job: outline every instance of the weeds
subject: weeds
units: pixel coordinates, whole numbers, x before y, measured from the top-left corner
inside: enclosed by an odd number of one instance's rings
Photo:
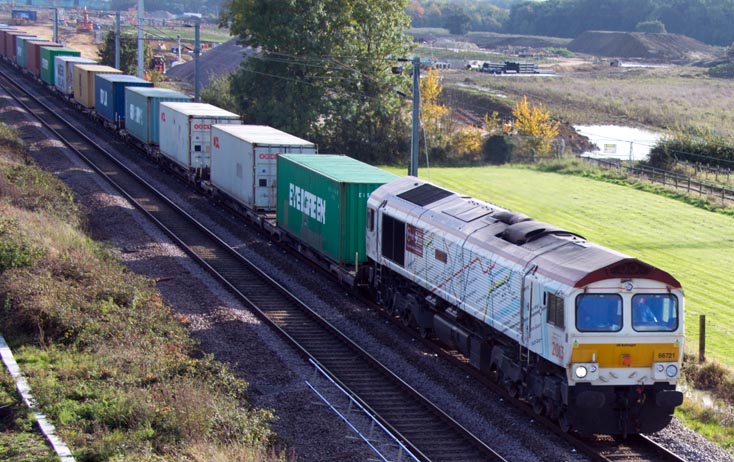
[[[28,164],[22,151],[14,150],[0,156],[0,318],[3,333],[12,346],[42,410],[54,421],[59,432],[79,461],[136,460],[206,460],[206,455],[228,454],[231,460],[278,460],[271,448],[275,439],[269,424],[274,418],[270,411],[250,408],[246,398],[247,384],[210,357],[192,359],[196,345],[168,307],[164,305],[152,282],[127,271],[108,250],[81,234],[79,212],[70,191],[57,180]],[[44,460],[44,456],[19,459],[17,447],[8,447],[4,436],[0,436],[0,459],[13,461]],[[0,139],[6,134],[0,125]]]

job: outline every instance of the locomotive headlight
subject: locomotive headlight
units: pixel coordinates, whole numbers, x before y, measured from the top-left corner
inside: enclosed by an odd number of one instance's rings
[[[576,367],[575,372],[576,376],[581,379],[585,378],[587,375],[588,371],[586,367],[581,365]]]
[[[675,377],[678,373],[678,368],[676,365],[672,364],[667,366],[666,371],[666,375],[671,378]]]
[[[662,373],[664,371],[665,367],[663,364],[657,364],[656,368],[659,373]]]

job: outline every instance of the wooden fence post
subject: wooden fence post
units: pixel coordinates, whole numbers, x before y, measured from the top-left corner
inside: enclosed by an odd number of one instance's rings
[[[706,315],[700,315],[699,341],[699,363],[705,362],[705,335],[706,337],[705,330],[705,325]]]

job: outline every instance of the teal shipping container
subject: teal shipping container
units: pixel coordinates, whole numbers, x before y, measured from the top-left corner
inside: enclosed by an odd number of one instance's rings
[[[71,56],[78,57],[81,55],[79,51],[69,48],[63,47],[54,47],[42,46],[40,49],[40,77],[42,81],[52,86],[55,86],[55,76],[56,72],[55,65],[55,58],[58,56]]]
[[[337,155],[284,154],[277,157],[277,224],[292,236],[335,262],[346,265],[366,262],[366,251],[365,247],[366,231],[367,200],[373,191],[384,184],[400,177],[346,156]]]
[[[95,74],[95,111],[105,119],[110,122],[116,124],[118,128],[125,128],[125,118],[126,112],[125,105],[125,88],[134,86],[141,87],[153,87],[152,83],[134,76],[122,74]]]
[[[125,87],[125,110],[126,130],[137,139],[144,143],[154,145],[159,145],[159,130],[160,120],[159,107],[161,102],[192,102],[194,98],[174,90],[162,88],[130,87]]]
[[[18,36],[15,40],[15,61],[20,67],[25,68],[27,60],[27,51],[26,42],[33,41],[38,42],[45,41],[50,43],[50,41],[41,38],[36,36]]]

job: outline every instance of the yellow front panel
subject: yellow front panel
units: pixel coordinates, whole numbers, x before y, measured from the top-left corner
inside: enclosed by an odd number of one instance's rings
[[[655,362],[672,362],[679,361],[680,350],[679,345],[673,343],[637,344],[583,344],[575,343],[572,350],[571,363],[597,362],[600,368],[641,367],[650,367]]]

